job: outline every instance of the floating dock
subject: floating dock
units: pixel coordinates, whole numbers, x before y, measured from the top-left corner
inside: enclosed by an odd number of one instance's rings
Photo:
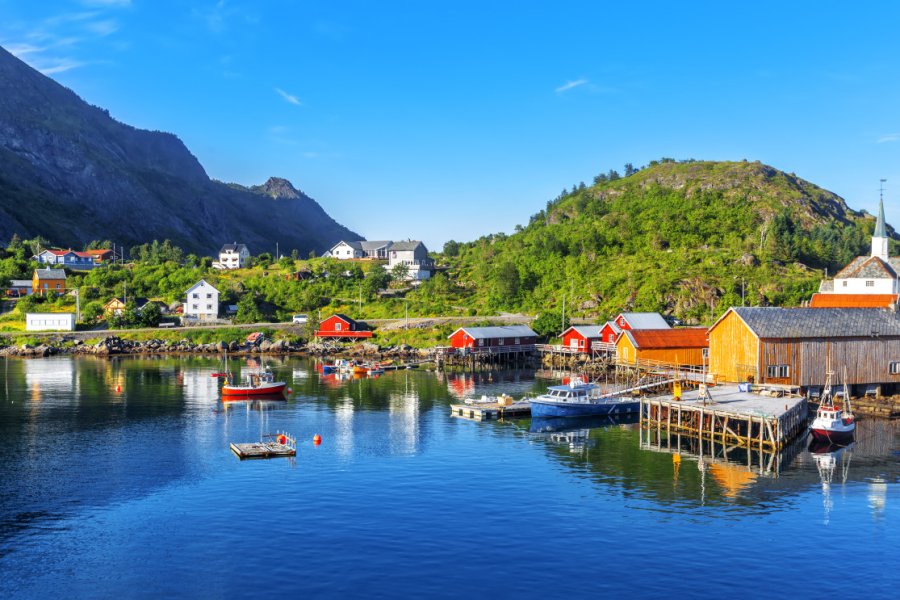
[[[642,398],[640,409],[641,429],[692,436],[726,445],[775,451],[783,449],[788,443],[807,428],[808,408],[806,398],[790,394],[790,389],[780,388],[761,389],[744,385],[723,385],[709,388],[708,398],[699,390],[685,392],[681,398]]]
[[[451,404],[451,416],[460,417],[479,421],[495,419],[501,419],[507,416],[528,416],[531,412],[531,406],[530,401],[524,400],[520,400],[506,406],[495,403]]]
[[[255,459],[279,457],[291,457],[296,456],[296,439],[286,433],[280,432],[275,434],[264,435],[262,441],[247,443],[231,443],[229,448],[241,459]]]

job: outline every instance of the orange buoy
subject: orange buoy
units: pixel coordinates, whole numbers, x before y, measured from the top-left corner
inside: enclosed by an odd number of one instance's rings
[[[116,392],[121,392],[121,386],[117,385],[116,388]]]
[[[292,394],[292,388],[287,388],[286,392],[289,394]]]
[[[285,435],[281,435],[279,438],[279,443],[283,445],[286,444],[287,440],[286,436]]]
[[[315,434],[313,438],[313,441],[314,445],[320,445],[322,440],[320,435],[319,434]]]

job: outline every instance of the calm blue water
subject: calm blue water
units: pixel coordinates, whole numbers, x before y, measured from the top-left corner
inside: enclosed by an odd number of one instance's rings
[[[69,358],[7,361],[0,376],[0,598],[34,598],[53,592],[76,598],[249,597],[278,594],[336,597],[458,596],[535,597],[618,595],[673,598],[691,596],[897,597],[900,574],[895,564],[900,547],[900,426],[874,419],[861,423],[858,444],[843,453],[813,455],[801,444],[776,457],[732,453],[732,462],[697,457],[698,448],[682,447],[680,461],[633,425],[607,422],[569,423],[565,431],[541,431],[528,420],[478,423],[450,417],[448,405],[462,395],[507,392],[517,396],[555,383],[526,372],[455,376],[413,371],[389,373],[376,380],[322,379],[307,360],[292,359],[272,364],[296,392],[288,402],[222,406],[212,372],[220,368],[214,359],[188,358],[102,360]],[[300,439],[297,460],[240,461],[229,451],[229,441],[252,441],[282,428]],[[316,432],[324,439],[320,447],[311,443]]]

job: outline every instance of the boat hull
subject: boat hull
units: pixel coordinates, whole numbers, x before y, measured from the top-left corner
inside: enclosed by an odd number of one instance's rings
[[[550,402],[543,400],[531,399],[531,414],[533,418],[558,417],[601,416],[607,416],[634,413],[639,412],[641,404],[637,401],[582,403],[572,403]]]
[[[256,387],[240,386],[233,386],[227,385],[223,386],[222,391],[223,396],[253,396],[279,394],[283,392],[286,386],[286,382],[277,382],[270,384],[264,384]]]
[[[834,430],[815,428],[810,429],[814,441],[836,444],[842,444],[853,440],[855,428],[847,430]]]

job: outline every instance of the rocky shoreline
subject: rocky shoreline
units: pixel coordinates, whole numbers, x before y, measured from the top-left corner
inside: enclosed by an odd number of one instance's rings
[[[333,346],[318,344],[290,343],[284,340],[271,340],[261,339],[256,342],[222,342],[198,344],[185,339],[178,341],[153,340],[141,341],[123,339],[117,336],[110,336],[93,344],[87,344],[80,340],[55,339],[41,345],[9,345],[0,349],[0,356],[34,358],[62,355],[81,355],[100,356],[156,354],[218,354],[227,352],[231,354],[266,354],[281,355],[296,354],[322,356],[338,356],[380,358],[414,358],[419,359],[431,357],[434,352],[430,349],[418,350],[408,346],[381,347],[371,342],[337,349]]]

